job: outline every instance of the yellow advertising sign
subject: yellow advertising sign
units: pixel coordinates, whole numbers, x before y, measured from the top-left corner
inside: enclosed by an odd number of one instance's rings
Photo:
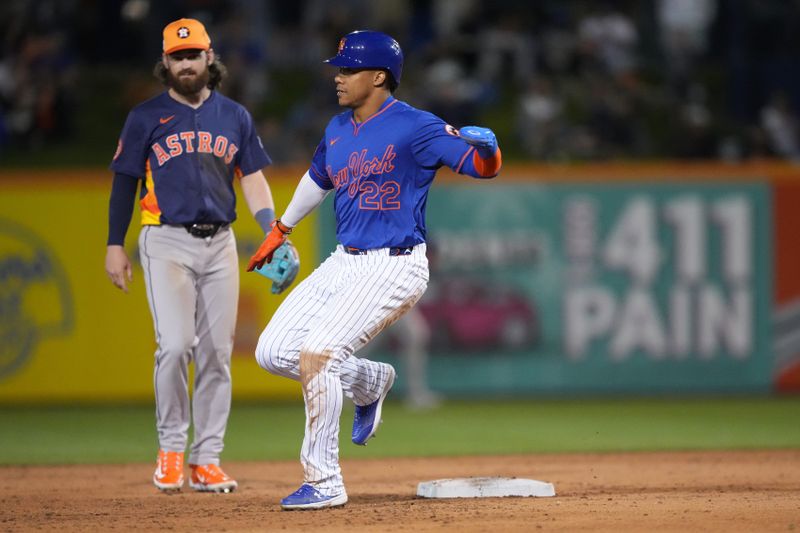
[[[135,264],[131,289],[127,295],[113,286],[103,272],[111,173],[102,169],[85,172],[26,172],[24,176],[3,175],[0,184],[4,207],[0,217],[0,399],[0,404],[65,401],[144,401],[153,398],[154,331],[136,246],[139,226],[135,212],[125,245]],[[242,269],[237,329],[232,364],[234,398],[300,398],[300,388],[292,381],[270,375],[256,364],[254,353],[258,337],[283,297],[270,294],[270,282],[261,276],[244,271],[247,261],[264,237],[239,194],[238,219],[234,224]],[[301,257],[300,281],[318,264],[314,214],[291,235]],[[284,179],[269,177],[271,188],[279,212],[288,204],[298,177],[289,175]]]

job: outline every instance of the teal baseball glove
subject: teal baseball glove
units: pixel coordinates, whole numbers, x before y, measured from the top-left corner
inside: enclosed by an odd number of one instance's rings
[[[275,294],[279,294],[289,287],[296,277],[298,273],[300,264],[299,255],[291,241],[287,240],[275,250],[271,261],[254,270],[272,281],[271,293]]]

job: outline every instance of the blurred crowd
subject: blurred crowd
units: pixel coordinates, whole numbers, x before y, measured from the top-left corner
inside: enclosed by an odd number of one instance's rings
[[[558,162],[662,158],[743,160],[758,157],[800,158],[800,0],[785,0],[377,0],[4,0],[0,6],[0,154],[16,151],[41,152],[54,144],[75,142],[90,129],[106,128],[110,153],[128,108],[161,89],[149,73],[160,54],[161,30],[167,22],[184,16],[201,19],[208,27],[213,46],[230,72],[222,91],[247,106],[256,118],[264,143],[277,163],[307,163],[329,118],[338,111],[332,81],[334,70],[320,62],[335,53],[339,37],[355,29],[377,29],[393,35],[405,49],[406,65],[397,97],[437,114],[456,127],[475,123],[496,129],[508,159]],[[110,107],[118,114],[113,121],[101,111]],[[102,115],[92,123],[91,113]]]

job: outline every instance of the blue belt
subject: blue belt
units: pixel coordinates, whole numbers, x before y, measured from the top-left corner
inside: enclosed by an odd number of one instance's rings
[[[414,246],[409,246],[407,247],[389,247],[389,256],[411,255]],[[345,246],[343,244],[343,249],[345,253],[352,255],[366,255],[369,250],[361,249],[353,247]]]

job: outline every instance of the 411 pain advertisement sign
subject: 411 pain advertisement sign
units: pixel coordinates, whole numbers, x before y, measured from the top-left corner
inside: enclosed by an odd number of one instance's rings
[[[518,184],[448,188],[433,193],[428,212],[431,245],[435,250],[429,294],[422,301],[423,309],[435,310],[448,284],[461,283],[450,298],[448,320],[436,323],[435,334],[470,316],[485,316],[461,328],[475,338],[485,323],[517,335],[495,335],[501,341],[492,346],[461,343],[458,350],[434,354],[432,365],[462,390],[471,388],[509,391],[576,392],[711,392],[768,390],[771,382],[772,242],[769,184],[756,182],[698,183]],[[478,249],[459,250],[459,243],[490,243]],[[496,311],[478,315],[478,304]],[[498,317],[502,312],[510,317],[503,324]],[[522,339],[516,345],[507,339]]]
[[[755,209],[750,196],[742,194],[709,195],[698,192],[667,194],[639,194],[626,197],[622,202],[600,201],[595,197],[580,195],[568,197],[564,204],[564,250],[566,258],[565,327],[565,350],[572,359],[586,357],[595,341],[603,342],[609,357],[615,360],[627,359],[636,353],[655,359],[696,357],[703,360],[716,357],[747,358],[754,349],[756,270],[754,249]]]

